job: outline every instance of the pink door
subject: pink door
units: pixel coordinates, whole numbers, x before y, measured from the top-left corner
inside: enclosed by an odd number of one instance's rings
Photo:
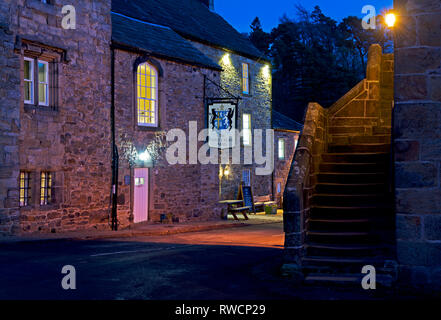
[[[137,223],[149,220],[148,219],[148,168],[136,168],[135,171],[135,179],[134,183],[135,187],[134,194],[134,222]]]

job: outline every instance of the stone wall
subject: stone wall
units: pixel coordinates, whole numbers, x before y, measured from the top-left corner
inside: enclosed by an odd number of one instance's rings
[[[440,176],[441,154],[441,2],[437,0],[395,0],[395,8],[399,14],[395,34],[395,55],[396,59],[394,127],[395,145],[395,170],[397,226],[397,247],[398,261],[401,266],[400,279],[403,283],[412,283],[416,285],[426,286],[430,285],[439,290],[441,283],[441,187]]]
[[[283,130],[275,130],[275,138],[274,142],[275,150],[275,166],[273,182],[273,192],[275,199],[281,209],[283,205],[283,196],[286,184],[295,152],[297,143],[299,138],[299,133],[291,131]],[[279,159],[278,148],[278,139],[285,139],[285,159]],[[280,182],[280,192],[278,192],[278,185]]]
[[[3,80],[0,85],[7,93],[1,103],[2,114],[9,108],[8,117],[12,121],[11,128],[7,128],[10,147],[2,148],[2,159],[7,159],[11,170],[1,184],[0,192],[2,217],[9,215],[8,219],[16,221],[18,211],[20,223],[11,230],[9,224],[2,223],[2,231],[18,233],[23,232],[54,232],[93,228],[108,228],[109,198],[111,187],[110,154],[110,41],[111,34],[110,15],[110,1],[75,0],[68,2],[76,8],[77,25],[75,30],[64,30],[61,26],[63,1],[55,0],[47,4],[35,0],[1,1],[1,17],[9,16],[6,26],[0,31],[6,42],[1,41],[4,52],[0,57],[7,57],[8,70],[1,68]],[[55,52],[61,56],[53,62],[54,76],[59,83],[51,83],[51,90],[57,93],[51,107],[32,107],[23,103],[23,89],[19,87],[23,71],[23,57],[30,50],[42,53]],[[54,204],[41,206],[39,202],[40,171],[50,171],[53,175]],[[18,209],[18,184],[19,170],[29,171],[31,175],[31,198],[29,206]],[[5,28],[10,30],[5,34]]]
[[[20,128],[20,114],[19,110],[20,102],[20,76],[19,72],[20,64],[20,58],[13,52],[15,40],[14,31],[16,27],[16,19],[12,19],[17,15],[17,9],[15,5],[15,0],[6,0],[0,2],[0,234],[5,233],[17,232],[19,229],[19,210],[17,201],[12,201],[18,198],[17,188],[17,178],[19,174],[19,167],[18,144]]]
[[[218,82],[220,75],[218,71],[213,71],[161,59],[149,58],[155,65],[160,66],[162,73],[159,78],[159,128],[146,128],[138,127],[136,123],[135,84],[133,72],[135,61],[142,55],[116,49],[115,56],[115,84],[116,130],[117,142],[120,156],[118,218],[124,225],[133,221],[133,168],[144,166],[140,164],[129,164],[131,149],[141,153],[152,143],[159,143],[158,137],[163,137],[170,129],[182,129],[189,138],[189,121],[197,121],[198,132],[206,127],[203,97],[204,91],[204,75]],[[220,217],[219,192],[218,164],[183,164],[169,165],[165,158],[165,150],[161,151],[158,160],[149,168],[149,221],[154,222],[160,221],[160,214],[171,214],[182,222],[190,220],[208,220]],[[198,142],[198,150],[204,143]],[[129,178],[130,183],[126,184],[125,177]]]
[[[264,61],[256,61],[231,52],[229,54],[229,59],[223,59],[226,53],[226,51],[196,42],[191,42],[195,47],[220,65],[223,69],[220,84],[232,94],[242,99],[239,102],[238,125],[238,129],[242,131],[242,117],[243,113],[251,114],[252,129],[272,129],[272,124],[271,116],[272,112],[272,92],[271,71],[269,67],[269,63]],[[242,173],[244,169],[251,169],[251,180],[254,196],[261,196],[272,194],[272,180],[271,175],[261,176],[255,174],[255,169],[259,165],[230,165],[230,171],[231,173],[229,177],[223,179],[221,188],[222,192],[221,199],[236,199],[238,188],[242,179]],[[242,63],[249,63],[250,81],[250,94],[242,94]],[[243,151],[241,157],[243,160],[243,153],[247,149],[252,149],[252,147],[243,147]],[[263,140],[263,150],[266,150],[265,134]],[[217,95],[222,94],[222,92],[218,92]]]

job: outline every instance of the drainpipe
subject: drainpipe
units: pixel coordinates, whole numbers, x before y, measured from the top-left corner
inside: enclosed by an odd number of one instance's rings
[[[112,198],[111,221],[111,230],[118,231],[117,207],[118,185],[118,152],[116,144],[115,129],[115,62],[114,49],[111,45],[111,115],[111,129],[112,151]]]

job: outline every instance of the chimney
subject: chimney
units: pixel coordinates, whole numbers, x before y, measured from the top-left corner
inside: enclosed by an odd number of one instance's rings
[[[214,11],[214,0],[198,0],[200,1],[204,4],[212,11]]]

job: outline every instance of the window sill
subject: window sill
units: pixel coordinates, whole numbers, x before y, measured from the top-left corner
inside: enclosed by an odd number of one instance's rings
[[[24,104],[24,111],[28,113],[36,113],[48,115],[58,115],[58,107],[44,106],[39,106],[31,104]]]
[[[152,132],[161,131],[161,129],[158,125],[157,127],[143,126],[136,125],[136,130],[139,131]]]

